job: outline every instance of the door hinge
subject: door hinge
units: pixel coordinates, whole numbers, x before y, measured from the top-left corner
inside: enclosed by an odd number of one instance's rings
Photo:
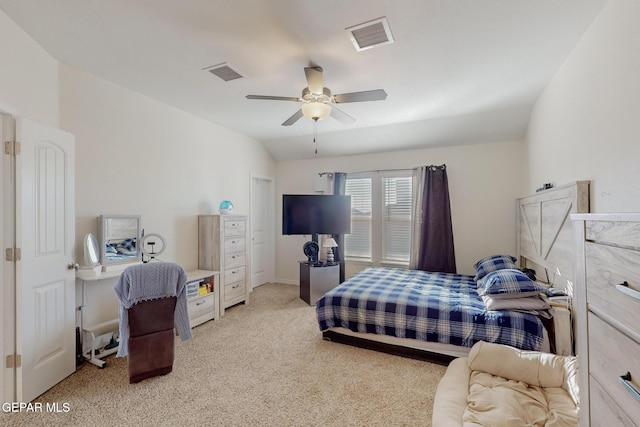
[[[19,141],[5,141],[5,154],[10,155],[20,155],[21,149],[21,145]]]
[[[21,259],[21,249],[19,248],[7,248],[6,251],[6,258],[5,256],[6,261],[15,262],[20,261]]]
[[[21,355],[17,354],[6,355],[6,368],[20,368],[21,366]]]

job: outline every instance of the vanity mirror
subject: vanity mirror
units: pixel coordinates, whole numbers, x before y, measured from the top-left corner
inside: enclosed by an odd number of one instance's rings
[[[141,260],[140,242],[141,230],[141,216],[137,215],[100,215],[99,220],[100,262],[104,268],[112,265],[135,262]]]
[[[86,233],[84,240],[84,266],[92,268],[100,265],[99,255],[98,242],[95,236],[91,233]]]

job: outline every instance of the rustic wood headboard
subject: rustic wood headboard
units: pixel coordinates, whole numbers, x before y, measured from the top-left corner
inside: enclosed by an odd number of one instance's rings
[[[573,228],[570,217],[571,213],[588,213],[590,209],[590,181],[578,181],[570,184],[561,186],[538,192],[532,195],[518,199],[517,232],[517,254],[521,267],[534,268],[539,281],[548,282],[558,288],[563,288],[573,295],[575,277],[574,272],[574,266],[575,242],[573,236]]]

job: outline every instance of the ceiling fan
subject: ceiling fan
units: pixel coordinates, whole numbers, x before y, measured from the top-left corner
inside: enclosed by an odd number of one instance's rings
[[[316,121],[326,118],[330,115],[339,121],[346,124],[354,122],[354,118],[335,107],[329,104],[335,104],[355,102],[376,101],[386,99],[387,95],[385,91],[381,89],[332,95],[330,89],[323,86],[323,69],[318,66],[304,68],[306,78],[308,86],[302,90],[302,96],[298,98],[294,97],[270,96],[256,95],[247,95],[246,99],[272,100],[302,102],[301,108],[284,122],[283,121],[282,126],[291,126],[303,116]]]

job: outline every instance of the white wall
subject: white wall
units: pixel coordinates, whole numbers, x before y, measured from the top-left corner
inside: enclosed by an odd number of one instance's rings
[[[449,184],[457,268],[459,273],[474,274],[473,264],[482,257],[497,253],[511,253],[515,255],[516,199],[523,196],[524,179],[523,164],[524,143],[517,141],[385,153],[335,158],[277,162],[276,204],[277,208],[276,249],[277,257],[276,280],[290,283],[299,283],[299,267],[297,261],[306,260],[301,248],[307,239],[303,236],[282,236],[282,194],[312,194],[314,175],[323,172],[352,172],[413,167],[432,164],[446,164]]]
[[[591,212],[613,212],[640,211],[640,107],[640,3],[636,0],[610,0],[545,90],[535,105],[529,125],[527,150],[528,168],[527,188],[531,191],[545,182],[561,184],[577,180],[592,180]]]
[[[197,268],[197,215],[217,213],[221,200],[233,200],[237,214],[249,214],[251,174],[266,177],[275,177],[275,162],[259,142],[71,67],[60,65],[61,126],[76,136],[76,237],[77,247],[81,248],[82,239],[86,232],[97,233],[97,217],[101,214],[136,214],[142,216],[142,225],[146,233],[159,233],[166,239],[167,247],[160,259],[179,263],[187,270]],[[90,295],[88,321],[102,321],[108,319],[116,304],[110,284],[97,284]],[[95,300],[111,301],[96,308]]]
[[[250,174],[268,177],[275,177],[275,163],[262,145],[257,141],[68,66],[61,66],[61,120],[63,128],[76,136],[77,179],[76,188],[77,240],[79,244],[85,232],[97,232],[96,217],[101,214],[140,214],[145,232],[162,234],[169,245],[162,258],[180,263],[187,269],[197,268],[197,215],[217,213],[220,201],[228,199],[234,202],[236,214],[250,214]]]
[[[4,110],[14,114],[23,116],[57,128],[59,124],[58,70],[58,62],[54,59],[7,16],[4,12],[0,11],[0,49],[3,53],[3,60],[0,69],[0,110]]]

